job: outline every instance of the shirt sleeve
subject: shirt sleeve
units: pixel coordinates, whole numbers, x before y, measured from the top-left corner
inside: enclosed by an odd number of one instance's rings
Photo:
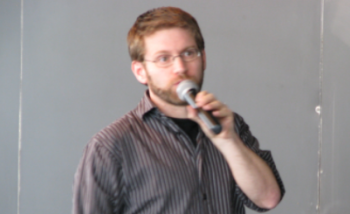
[[[123,208],[122,193],[122,188],[123,184],[122,179],[121,160],[120,156],[116,155],[116,151],[111,151],[107,146],[100,142],[94,137],[86,147],[83,156],[80,161],[75,175],[73,189],[73,207],[72,214],[104,214],[121,213]]]
[[[282,180],[279,174],[273,159],[270,151],[268,151],[260,150],[258,141],[251,133],[249,129],[249,126],[246,124],[241,116],[235,113],[234,112],[235,124],[235,129],[238,134],[239,132],[239,135],[241,139],[245,144],[248,147],[253,151],[261,158],[266,162],[271,169],[276,179],[280,189],[281,193],[281,200],[284,195],[285,191],[285,189]],[[243,192],[239,187],[236,183],[235,192],[245,205],[250,208],[257,211],[262,212],[268,211],[268,209],[264,209],[259,207],[252,202]]]

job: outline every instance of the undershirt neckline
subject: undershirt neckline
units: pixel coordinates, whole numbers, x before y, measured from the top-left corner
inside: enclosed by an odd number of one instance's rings
[[[195,122],[193,120],[180,118],[176,118],[168,117],[172,120],[186,133],[191,140],[193,145],[196,147],[197,144],[196,139],[199,129],[199,125]]]

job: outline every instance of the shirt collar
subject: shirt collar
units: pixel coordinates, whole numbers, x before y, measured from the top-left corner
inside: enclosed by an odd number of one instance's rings
[[[145,115],[154,111],[155,111],[159,112],[155,105],[154,105],[150,99],[149,94],[149,90],[146,90],[143,97],[135,109],[135,113],[139,118],[143,119]]]
[[[145,120],[147,116],[151,116],[152,115],[160,119],[160,122],[164,124],[164,125],[168,127],[175,132],[179,132],[179,129],[177,125],[169,118],[165,115],[154,105],[149,96],[149,90],[146,90],[143,97],[135,109],[135,113],[140,119],[144,121]]]
[[[166,116],[161,112],[158,109],[152,102],[149,96],[149,90],[146,90],[143,97],[137,106],[134,110],[135,114],[141,119],[144,120],[146,116],[151,114],[155,114],[160,118],[162,118],[161,122],[162,122],[167,126],[173,131],[177,133],[181,131],[179,129],[178,127],[171,119]],[[203,134],[200,128],[199,130],[200,136],[204,136],[204,132]]]

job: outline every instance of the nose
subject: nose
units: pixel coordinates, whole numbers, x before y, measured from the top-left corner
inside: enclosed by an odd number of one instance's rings
[[[182,56],[178,56],[174,58],[173,61],[173,65],[174,73],[185,73],[187,71],[187,67],[185,61],[180,57]]]

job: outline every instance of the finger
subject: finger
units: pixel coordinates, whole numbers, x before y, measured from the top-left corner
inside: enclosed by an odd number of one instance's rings
[[[231,110],[226,107],[225,107],[223,108],[222,108],[212,111],[213,116],[220,118],[227,117],[227,116],[231,116],[232,112]]]
[[[205,91],[203,91],[199,92],[196,96],[195,101],[197,106],[201,107],[216,100],[215,96],[212,94]]]
[[[217,100],[215,100],[202,106],[202,109],[209,111],[212,111],[221,109],[225,107],[225,105],[219,101]]]

